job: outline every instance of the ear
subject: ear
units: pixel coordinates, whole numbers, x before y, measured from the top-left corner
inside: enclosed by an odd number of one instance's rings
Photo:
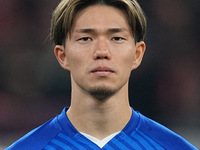
[[[132,68],[132,70],[136,69],[141,63],[143,57],[146,49],[146,43],[145,45],[144,41],[139,41],[141,42],[137,42],[136,45],[136,49],[135,56]]]
[[[67,58],[65,51],[65,50],[64,46],[60,45],[56,45],[54,49],[54,53],[59,63],[64,69],[69,70],[70,70],[70,68]]]

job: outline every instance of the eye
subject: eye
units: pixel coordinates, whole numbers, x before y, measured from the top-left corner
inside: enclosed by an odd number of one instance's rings
[[[92,40],[90,37],[83,37],[77,40],[81,42],[86,42]]]
[[[124,38],[120,37],[113,37],[112,40],[115,41],[121,41],[126,40]]]

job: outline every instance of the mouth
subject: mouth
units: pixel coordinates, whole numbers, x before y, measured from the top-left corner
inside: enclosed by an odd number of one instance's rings
[[[100,67],[100,66],[96,68],[91,71],[91,73],[96,75],[99,76],[103,76],[101,77],[106,76],[107,76],[115,72],[110,68],[108,67]]]

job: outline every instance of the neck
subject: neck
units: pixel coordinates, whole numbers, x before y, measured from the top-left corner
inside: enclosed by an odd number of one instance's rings
[[[113,133],[120,131],[124,128],[130,119],[131,117],[132,111],[129,105],[128,94],[121,94],[124,93],[129,93],[127,92],[122,91],[127,89],[122,89],[119,91],[114,95],[108,99],[103,101],[100,101],[90,96],[86,95],[76,96],[80,94],[76,94],[75,98],[72,91],[72,96],[71,105],[68,111],[67,110],[67,115],[69,119],[76,129],[80,132],[82,132],[88,134],[97,138],[98,139],[102,139]]]

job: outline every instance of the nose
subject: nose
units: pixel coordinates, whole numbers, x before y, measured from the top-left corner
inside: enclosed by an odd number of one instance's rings
[[[107,60],[111,59],[111,55],[109,49],[109,44],[107,40],[103,38],[99,39],[96,41],[95,47],[94,58],[95,60],[100,59],[109,59]]]

